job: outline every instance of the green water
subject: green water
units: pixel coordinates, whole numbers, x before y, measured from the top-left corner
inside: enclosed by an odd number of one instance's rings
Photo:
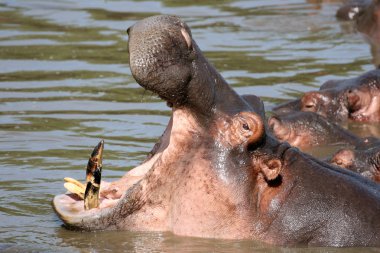
[[[214,240],[173,236],[169,233],[97,232],[85,233],[66,230],[51,208],[52,196],[65,192],[62,177],[84,178],[84,167],[92,147],[102,138],[106,141],[103,179],[110,180],[120,177],[129,169],[140,163],[163,131],[169,119],[170,111],[160,99],[139,87],[131,76],[128,64],[126,29],[140,19],[154,14],[175,14],[181,16],[192,29],[193,36],[204,53],[233,87],[241,94],[251,93],[261,96],[268,111],[279,102],[300,96],[303,92],[316,89],[327,79],[353,77],[373,68],[369,46],[364,43],[360,35],[353,33],[350,23],[339,23],[334,16],[339,3],[306,2],[301,0],[278,1],[163,1],[82,1],[0,0],[0,252],[279,252],[363,252],[363,249],[299,249],[277,248],[250,241]],[[379,126],[372,126],[377,132]]]

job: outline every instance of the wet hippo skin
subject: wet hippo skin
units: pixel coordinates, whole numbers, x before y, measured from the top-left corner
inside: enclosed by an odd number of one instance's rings
[[[373,62],[376,67],[380,67],[380,22],[379,18],[380,12],[380,5],[378,0],[353,0],[347,1],[338,10],[336,14],[337,18],[341,20],[353,20],[353,26],[355,30],[361,34],[366,42],[370,44],[371,52],[373,56]]]
[[[274,108],[274,111],[278,114],[286,114],[293,111],[309,111],[314,112],[326,118],[331,121],[340,122],[350,120],[362,122],[376,122],[380,121],[380,70],[376,69],[365,73],[355,78],[339,80],[332,80],[328,81],[321,86],[319,91],[311,91],[306,93],[299,99],[282,104]]]
[[[331,159],[331,163],[346,169],[359,173],[364,176],[376,182],[380,183],[380,140],[375,138],[364,138],[362,144],[353,149],[342,149],[336,152]]]
[[[278,245],[380,246],[380,193],[377,185],[349,171],[341,170],[315,159],[279,142],[270,135],[262,117],[262,104],[255,95],[244,99],[235,93],[222,77],[204,57],[193,39],[189,27],[178,18],[171,16],[155,16],[140,21],[129,29],[129,49],[130,65],[133,76],[141,86],[156,93],[171,105],[173,114],[168,126],[149,159],[117,181],[103,185],[99,208],[84,211],[82,202],[69,194],[56,196],[53,201],[54,209],[67,226],[85,230],[118,229],[153,231],[170,231],[177,235],[218,238],[252,239]]]
[[[348,145],[355,146],[362,141],[362,139],[336,124],[327,120],[327,119],[313,112],[308,112],[299,111],[282,115],[273,115],[268,120],[269,129],[277,139],[283,142],[286,141],[291,145],[301,149],[305,149],[321,145],[347,144]]]
[[[371,5],[372,1],[373,0],[348,0],[350,1],[345,1],[343,5],[338,9],[336,13],[336,17],[341,20],[355,20],[358,16],[360,14],[367,8]]]
[[[360,9],[359,13],[355,17],[355,26],[358,32],[362,34],[365,40],[365,41],[369,43],[371,48],[371,52],[373,56],[373,62],[375,66],[379,68],[380,64],[380,5],[380,1],[376,0],[368,1],[367,0],[367,4],[363,5]]]

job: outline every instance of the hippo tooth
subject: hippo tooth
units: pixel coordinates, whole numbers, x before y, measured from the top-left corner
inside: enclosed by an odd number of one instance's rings
[[[98,207],[100,203],[99,200],[99,194],[101,177],[102,167],[102,160],[104,144],[103,139],[94,149],[88,162],[86,170],[86,181],[87,183],[84,195],[84,209],[87,210]]]
[[[69,177],[65,177],[64,180],[65,182],[74,184],[83,189],[83,193],[85,189],[85,185],[80,182],[77,180]]]
[[[64,182],[64,187],[70,192],[76,194],[79,198],[84,199],[84,192],[85,194],[84,188],[81,187],[76,184],[70,182],[66,182],[65,184]]]
[[[100,203],[99,202],[99,193],[100,187],[101,173],[102,167],[97,167],[99,168],[96,168],[93,174],[93,177],[87,184],[84,196],[84,206],[85,210],[87,210],[98,207]]]
[[[102,167],[102,161],[104,145],[104,140],[103,140],[98,143],[98,144],[94,149],[91,154],[90,158],[89,158],[86,170],[86,182],[88,182],[92,180],[94,171],[99,167]]]

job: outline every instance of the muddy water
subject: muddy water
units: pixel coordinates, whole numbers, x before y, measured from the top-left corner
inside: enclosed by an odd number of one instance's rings
[[[215,240],[180,237],[167,233],[100,232],[85,233],[66,230],[53,212],[50,203],[54,195],[64,192],[62,177],[84,178],[84,167],[92,147],[102,138],[106,140],[104,179],[113,180],[141,162],[165,127],[170,114],[165,104],[156,97],[140,88],[131,77],[127,59],[125,30],[136,21],[148,16],[162,13],[180,15],[192,29],[194,37],[209,59],[240,94],[253,93],[262,97],[268,110],[281,101],[297,97],[303,92],[317,88],[326,79],[351,77],[373,68],[369,47],[358,34],[353,33],[350,23],[337,23],[334,14],[340,3],[296,0],[238,1],[229,0],[217,1],[82,1],[2,0],[0,4],[0,251],[9,252],[193,252],[362,252],[362,249],[297,249],[277,248],[250,241]],[[378,125],[351,127],[363,135],[379,131]]]

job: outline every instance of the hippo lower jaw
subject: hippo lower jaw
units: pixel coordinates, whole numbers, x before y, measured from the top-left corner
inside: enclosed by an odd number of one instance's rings
[[[100,216],[103,216],[110,212],[124,196],[127,191],[132,185],[140,180],[150,169],[153,161],[157,160],[159,154],[158,154],[145,163],[133,169],[122,178],[116,181],[110,183],[108,182],[102,181],[100,191],[99,206],[89,210],[85,210],[84,204],[84,200],[74,193],[68,193],[55,196],[52,204],[55,211],[63,222],[69,227],[74,228],[87,229],[105,229],[109,226],[107,225],[97,228],[96,223]],[[94,223],[92,227],[91,225],[84,226],[83,223],[88,224]],[[125,193],[121,193],[124,189]]]
[[[143,203],[144,199],[140,195],[141,185],[144,185],[143,179],[154,169],[158,170],[162,168],[169,167],[166,162],[175,159],[177,150],[183,150],[183,143],[186,142],[185,138],[194,137],[203,130],[189,112],[184,109],[177,109],[173,108],[173,115],[164,133],[152,151],[151,157],[140,165],[129,171],[120,179],[113,182],[106,182],[102,181],[100,190],[99,207],[88,210],[84,210],[84,200],[77,195],[72,193],[63,194],[55,196],[52,204],[55,211],[62,220],[68,227],[88,230],[101,229],[110,229],[121,228],[116,224],[116,220],[110,221],[109,216],[113,216],[118,209],[128,209],[127,205],[131,202],[132,205],[141,200]]]

